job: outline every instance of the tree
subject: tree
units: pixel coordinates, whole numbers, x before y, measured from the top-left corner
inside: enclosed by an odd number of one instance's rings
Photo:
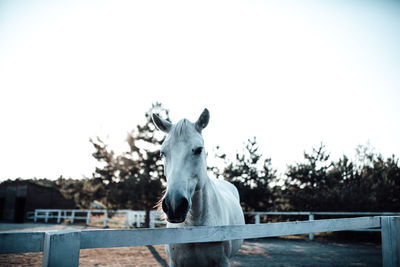
[[[352,162],[348,157],[344,155],[338,161],[329,161],[329,155],[325,150],[323,144],[317,149],[313,149],[312,154],[304,153],[305,163],[296,164],[288,167],[287,178],[285,183],[284,196],[287,199],[291,210],[330,211],[395,211],[400,209],[400,168],[397,159],[393,156],[385,160],[381,155],[375,154],[371,148],[359,146],[357,149],[357,163]]]
[[[333,163],[329,161],[330,155],[325,151],[325,147],[322,143],[317,149],[313,149],[312,153],[304,153],[305,162],[303,163],[288,166],[288,170],[286,174],[287,178],[285,184],[285,195],[292,209],[297,210],[308,210],[312,211],[321,210],[331,210],[335,204],[335,195],[332,195],[334,185],[342,178],[335,175],[328,175],[329,170],[333,167]]]
[[[69,178],[67,179],[60,176],[57,180],[53,182],[55,187],[59,189],[63,196],[74,201],[78,208],[85,209],[90,208],[90,205],[94,199],[97,199],[96,193],[98,190],[98,185],[96,186],[92,183],[91,179],[85,178],[79,179],[75,179]]]
[[[381,154],[372,158],[370,163],[363,166],[358,173],[363,186],[363,194],[358,195],[358,198],[364,199],[365,205],[363,208],[381,211],[396,211],[400,210],[400,166],[397,158],[393,155],[389,158],[385,159]]]
[[[128,133],[126,140],[130,149],[117,156],[100,138],[90,140],[94,146],[96,150],[93,155],[98,161],[102,163],[102,167],[98,167],[93,175],[93,182],[101,185],[98,190],[107,207],[115,209],[127,208],[128,209],[142,209],[146,210],[146,226],[149,227],[150,212],[160,198],[164,187],[163,184],[164,177],[162,163],[159,157],[159,148],[165,137],[157,131],[155,126],[152,121],[151,116],[152,112],[163,113],[163,117],[168,118],[168,110],[164,109],[160,103],[155,103],[152,107],[145,115],[147,122],[143,125],[137,125],[135,129]]]
[[[131,131],[128,135],[127,139],[130,149],[127,155],[133,155],[137,157],[136,161],[130,157],[130,159],[137,163],[136,168],[134,168],[130,171],[125,173],[130,181],[135,183],[136,196],[135,200],[146,212],[146,226],[149,226],[150,211],[161,197],[162,192],[164,188],[162,181],[165,181],[162,162],[160,159],[160,147],[164,140],[164,135],[157,130],[152,120],[152,113],[163,113],[162,117],[169,119],[169,114],[168,110],[163,108],[161,104],[157,103],[145,114],[147,123],[142,126],[138,125],[136,131]]]
[[[267,210],[273,206],[273,198],[271,182],[276,180],[276,170],[272,169],[271,160],[270,158],[262,160],[262,154],[258,152],[258,146],[255,136],[252,140],[248,139],[247,143],[242,154],[236,153],[236,162],[230,162],[227,167],[223,171],[222,175],[227,180],[233,183],[237,188],[239,192],[241,200],[241,204],[245,211],[263,210]]]

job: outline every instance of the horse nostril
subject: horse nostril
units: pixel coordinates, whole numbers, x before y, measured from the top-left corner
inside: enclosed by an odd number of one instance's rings
[[[181,203],[179,205],[179,210],[185,212],[187,211],[188,207],[189,204],[187,199],[186,198],[182,198]]]
[[[189,200],[185,197],[177,195],[173,195],[172,198],[170,196],[166,195],[161,204],[162,204],[162,209],[167,216],[170,223],[180,223],[184,221],[186,217],[190,205]]]
[[[167,206],[165,198],[164,198],[162,202],[162,208],[165,213],[169,212],[168,211],[168,206]]]

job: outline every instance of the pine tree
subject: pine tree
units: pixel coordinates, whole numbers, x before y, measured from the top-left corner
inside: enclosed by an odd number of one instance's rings
[[[262,154],[258,152],[258,145],[255,137],[252,139],[249,138],[242,154],[236,153],[236,162],[230,162],[221,175],[236,186],[239,192],[242,206],[245,211],[258,211],[267,210],[271,208],[273,204],[273,197],[271,183],[276,180],[276,170],[272,168],[271,159],[266,159],[262,160]]]
[[[152,121],[151,116],[152,112],[163,113],[163,118],[168,118],[168,110],[164,109],[160,103],[155,103],[152,107],[145,115],[147,122],[143,125],[137,125],[135,129],[128,133],[126,140],[130,149],[117,156],[100,138],[91,141],[96,150],[93,155],[98,161],[102,163],[102,167],[98,167],[93,175],[93,183],[102,185],[97,190],[102,193],[103,202],[110,208],[115,209],[142,209],[146,211],[146,219],[145,224],[148,228],[150,217],[150,211],[161,197],[164,186],[163,185],[164,177],[162,163],[159,157],[159,147],[165,137],[157,131]]]

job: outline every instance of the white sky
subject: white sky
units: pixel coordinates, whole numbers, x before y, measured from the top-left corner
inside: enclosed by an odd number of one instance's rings
[[[205,106],[211,111],[211,122],[203,134],[209,153],[217,144],[229,155],[241,150],[247,138],[257,136],[261,150],[281,172],[285,172],[285,166],[302,160],[303,150],[309,151],[323,142],[334,157],[345,153],[351,157],[357,145],[369,141],[377,151],[387,156],[393,154],[400,155],[400,2],[378,1],[152,1],[4,1],[0,2],[0,179],[41,177],[54,178],[61,176],[79,178],[91,175],[97,163],[91,157],[93,149],[88,139],[97,135],[110,136],[108,140],[116,150],[123,148],[126,133],[143,120],[145,111],[156,101],[161,101],[170,110],[171,118],[176,121],[184,117],[195,121]]]

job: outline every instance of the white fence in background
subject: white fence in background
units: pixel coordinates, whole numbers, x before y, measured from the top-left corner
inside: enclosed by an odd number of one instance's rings
[[[0,233],[0,254],[13,253],[38,252],[43,251],[42,266],[78,266],[80,249],[122,247],[178,243],[211,242],[239,239],[259,238],[301,234],[313,232],[326,232],[376,228],[381,230],[383,266],[388,267],[400,267],[400,216],[398,217],[367,217],[336,219],[328,219],[309,221],[242,225],[222,226],[208,226],[177,228],[164,228],[121,230],[92,230],[70,231],[30,232],[6,232]]]
[[[59,223],[63,220],[67,220],[68,219],[71,224],[78,220],[84,220],[87,226],[94,219],[103,221],[103,227],[105,228],[108,222],[115,221],[120,221],[124,220],[125,229],[130,226],[134,226],[139,227],[145,223],[145,211],[137,210],[118,210],[114,212],[107,212],[107,210],[91,210],[69,209],[38,209],[32,214],[28,214],[28,219],[33,219],[35,223],[42,219],[46,223],[52,219],[56,219],[56,222]],[[154,228],[156,224],[166,224],[166,222],[161,219],[161,212],[154,210],[150,212],[150,227]],[[117,216],[117,218],[109,218],[110,213]],[[124,215],[123,218],[118,218],[118,215]]]
[[[287,216],[308,216],[308,220],[311,221],[315,220],[315,216],[339,216],[343,217],[356,216],[400,216],[400,212],[267,212],[264,211],[260,212],[245,212],[246,215],[250,215],[255,217],[255,224],[259,224],[261,217],[274,216],[286,215]],[[354,229],[351,231],[379,231],[379,229]],[[309,239],[312,240],[314,239],[314,234],[309,232]]]

